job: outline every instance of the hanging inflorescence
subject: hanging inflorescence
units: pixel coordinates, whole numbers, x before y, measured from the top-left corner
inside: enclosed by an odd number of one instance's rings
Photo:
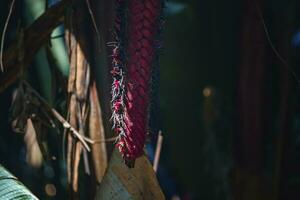
[[[116,41],[112,55],[112,72],[113,77],[112,90],[112,111],[113,129],[118,133],[119,137],[117,142],[117,146],[122,154],[127,165],[131,166],[136,158],[143,154],[143,149],[145,141],[149,118],[149,110],[151,83],[153,71],[153,67],[157,59],[157,53],[159,46],[158,36],[161,29],[161,24],[162,0],[116,0],[116,12],[115,21]]]

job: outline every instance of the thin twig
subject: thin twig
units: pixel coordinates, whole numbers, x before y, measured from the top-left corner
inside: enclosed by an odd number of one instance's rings
[[[118,138],[118,136],[110,138],[103,140],[94,140],[90,138],[84,136],[84,140],[89,143],[91,144],[102,143],[111,142],[115,142]]]
[[[12,2],[10,6],[9,12],[5,23],[2,35],[1,42],[0,57],[0,64],[1,70],[3,73],[4,69],[3,60],[3,55],[4,45],[5,37],[6,33],[10,18],[11,18],[11,13],[12,15],[13,8],[15,1],[16,0],[12,0]]]
[[[54,116],[63,124],[64,128],[69,129],[78,139],[83,145],[86,149],[88,151],[90,151],[90,149],[86,142],[85,141],[85,140],[76,129],[72,127],[70,123],[65,120],[55,109],[51,108],[51,110]]]
[[[68,130],[64,129],[62,140],[62,156],[64,163],[66,160],[65,150],[66,152],[65,148],[65,144],[66,146],[65,142],[66,143],[67,131]]]
[[[256,1],[257,0],[254,0],[254,3],[258,13],[260,19],[263,26],[264,31],[268,42],[272,50],[278,58],[286,68],[292,75],[297,82],[299,86],[300,84],[300,80],[297,75],[295,71],[292,69],[288,63],[288,61],[282,57],[274,45],[271,39],[270,34],[266,25],[264,18],[260,9]]]
[[[39,98],[47,108],[47,109],[51,111],[53,115],[57,118],[58,121],[62,123],[63,127],[70,130],[78,139],[83,145],[84,146],[86,150],[90,152],[90,149],[88,145],[82,135],[80,135],[78,131],[74,128],[71,125],[68,121],[64,119],[64,117],[59,114],[55,109],[51,107],[43,97],[39,95],[39,93],[32,88],[29,83],[24,80],[23,79],[23,83]]]
[[[95,18],[93,12],[91,8],[90,1],[88,0],[86,0],[86,2],[90,16],[91,16],[92,21],[96,34],[97,45],[100,52],[101,48],[101,39],[100,32],[97,26]]]
[[[162,146],[163,138],[162,133],[160,130],[159,133],[157,141],[156,149],[154,158],[153,167],[154,171],[157,172],[159,162],[160,156]]]
[[[42,101],[57,119],[60,123],[62,123],[64,128],[70,130],[83,144],[87,151],[90,151],[90,149],[87,143],[94,144],[98,143],[111,142],[115,142],[118,138],[119,137],[114,137],[103,140],[94,140],[88,137],[82,135],[73,127],[71,125],[67,120],[63,117],[53,108],[51,108],[43,97],[41,97],[39,93],[33,89],[27,81],[23,80],[23,83]]]

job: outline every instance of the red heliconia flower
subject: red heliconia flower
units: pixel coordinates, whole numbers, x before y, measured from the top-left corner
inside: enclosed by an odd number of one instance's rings
[[[117,146],[122,154],[125,161],[128,165],[132,165],[137,157],[142,156],[146,136],[148,121],[148,113],[150,97],[150,83],[151,79],[153,62],[155,58],[155,53],[157,50],[157,38],[160,28],[161,4],[161,0],[116,0],[117,10],[115,25],[117,36],[117,42],[113,51],[113,68],[112,73],[113,77],[112,94],[112,109],[113,113],[112,117],[114,125],[113,128],[119,135]]]

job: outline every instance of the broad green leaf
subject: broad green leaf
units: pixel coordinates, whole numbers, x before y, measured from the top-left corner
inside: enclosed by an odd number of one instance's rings
[[[38,200],[38,198],[33,195],[19,180],[10,173],[2,166],[0,164],[0,200]]]

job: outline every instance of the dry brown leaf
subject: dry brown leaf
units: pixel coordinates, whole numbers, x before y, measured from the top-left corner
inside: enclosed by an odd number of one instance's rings
[[[77,58],[77,43],[72,33],[67,29],[66,28],[66,33],[67,45],[69,52],[70,67],[69,71],[68,88],[68,92],[71,93],[73,92],[75,87],[76,76]]]
[[[71,134],[69,132],[67,135],[67,177],[68,183],[71,183],[72,175],[72,152],[74,139],[73,139]]]
[[[70,184],[72,179],[73,173],[74,173],[72,169],[73,169],[74,156],[73,155],[74,143],[75,143],[73,138],[70,132],[68,134],[67,157],[67,168],[68,180]],[[75,94],[72,94],[70,99],[69,110],[69,121],[72,127],[73,126],[76,130],[78,126],[77,127],[76,111],[77,113],[76,104],[76,98]]]
[[[27,120],[26,130],[24,138],[24,140],[26,147],[26,160],[29,165],[35,167],[40,167],[42,164],[43,158],[38,142],[36,132],[36,130],[31,119],[29,117]]]
[[[75,148],[73,169],[72,172],[73,170],[72,186],[74,192],[78,192],[78,174],[79,174],[78,172],[79,166],[81,155],[82,150],[82,146],[80,142],[76,142]]]
[[[76,94],[78,98],[82,100],[87,98],[87,92],[89,84],[89,66],[85,58],[85,56],[83,52],[79,43],[77,43],[77,59],[76,63],[77,67],[76,72]]]
[[[109,164],[108,169],[97,192],[96,199],[99,200],[126,200],[130,199],[139,200],[161,200],[165,199],[157,180],[155,173],[148,159],[144,155],[140,157],[136,160],[134,168],[129,168],[125,165],[121,156],[116,148],[113,153]]]
[[[99,101],[95,82],[94,81],[90,88],[90,106],[89,127],[89,134],[91,139],[97,141],[105,141],[105,136],[103,124],[102,115],[101,109]],[[97,182],[100,183],[104,175],[105,171],[107,167],[107,159],[106,144],[105,142],[101,142],[99,143],[94,143],[92,146],[92,159],[95,173]]]

